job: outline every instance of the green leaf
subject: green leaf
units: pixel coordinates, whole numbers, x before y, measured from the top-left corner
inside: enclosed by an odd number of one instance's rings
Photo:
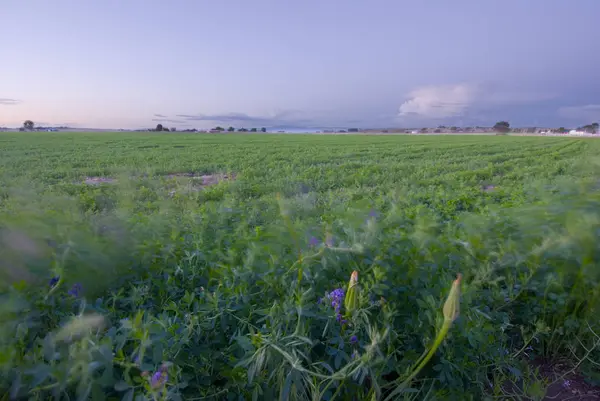
[[[35,387],[39,385],[44,382],[49,375],[51,371],[51,370],[50,366],[43,364],[38,364],[32,371],[28,372],[33,375],[33,380],[31,384],[31,387]]]
[[[114,385],[114,389],[119,392],[121,392],[131,388],[131,387],[127,382],[123,381],[119,381]]]
[[[78,395],[77,397],[77,401],[85,401],[89,399],[90,391],[91,393],[92,383],[88,383],[86,387],[80,386],[77,391]]]
[[[293,378],[292,372],[289,372],[287,376],[283,386],[281,389],[279,400],[281,401],[285,401],[289,400]]]
[[[134,394],[134,390],[132,389],[128,389],[130,390],[126,392],[121,399],[121,401],[132,401],[133,399]]]

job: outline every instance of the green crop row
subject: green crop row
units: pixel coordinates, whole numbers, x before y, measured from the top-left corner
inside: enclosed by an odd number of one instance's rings
[[[489,136],[426,136],[210,135],[106,133],[0,134],[0,393],[5,399],[240,400],[424,400],[538,399],[579,391],[575,383],[592,391],[599,382],[600,230],[599,141],[584,139]]]

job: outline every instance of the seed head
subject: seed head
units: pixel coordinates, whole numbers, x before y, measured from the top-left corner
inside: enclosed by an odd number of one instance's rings
[[[460,290],[462,275],[459,273],[453,283],[446,301],[443,307],[443,311],[444,319],[451,322],[455,321],[458,318],[460,310]]]
[[[55,341],[69,341],[80,337],[95,330],[99,330],[103,328],[105,324],[105,320],[103,316],[96,314],[88,314],[90,315],[79,316],[74,318],[61,329],[57,333],[55,337]]]

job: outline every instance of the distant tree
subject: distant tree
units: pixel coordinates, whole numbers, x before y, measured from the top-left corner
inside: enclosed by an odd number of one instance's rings
[[[261,132],[265,133],[267,131],[265,127],[262,127],[261,130]]]
[[[248,129],[244,128],[240,128],[239,127],[238,132],[248,132]]]
[[[510,131],[510,124],[506,121],[499,121],[494,125],[493,129],[498,132],[505,133],[506,133]]]
[[[439,128],[437,129],[436,130],[435,128],[434,133],[441,133],[441,129]]]
[[[170,130],[172,131],[170,132],[176,132],[177,128],[176,130],[176,127],[172,127]]]
[[[34,126],[34,122],[30,120],[26,120],[23,124],[23,128],[29,130],[33,130],[35,125]]]
[[[556,133],[566,133],[567,131],[568,130],[564,127],[559,127],[558,129],[554,130]]]
[[[167,127],[163,127],[163,131],[165,132],[169,132],[169,128]]]
[[[163,131],[163,125],[161,124],[157,124],[155,131]]]
[[[427,133],[428,129],[427,128],[423,128],[419,131],[422,133]]]
[[[235,130],[235,128],[231,126],[226,130],[229,132],[234,132]]]
[[[592,123],[579,128],[586,132],[591,133],[595,133],[598,131],[599,125],[598,123]]]
[[[213,129],[215,131],[219,131],[221,132],[226,130],[222,127],[218,126]]]
[[[257,128],[253,128],[249,131],[252,132],[257,132]]]

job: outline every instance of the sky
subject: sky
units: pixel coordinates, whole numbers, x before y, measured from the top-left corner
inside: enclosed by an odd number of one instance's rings
[[[221,126],[282,128],[373,127],[413,127],[447,125],[490,125],[505,119],[513,126],[578,126],[600,120],[600,0],[308,0],[296,1],[272,0],[114,0],[92,1],[70,0],[0,0],[0,126],[20,126],[27,118],[39,125],[64,125],[94,128],[150,128],[159,123],[180,129]]]

